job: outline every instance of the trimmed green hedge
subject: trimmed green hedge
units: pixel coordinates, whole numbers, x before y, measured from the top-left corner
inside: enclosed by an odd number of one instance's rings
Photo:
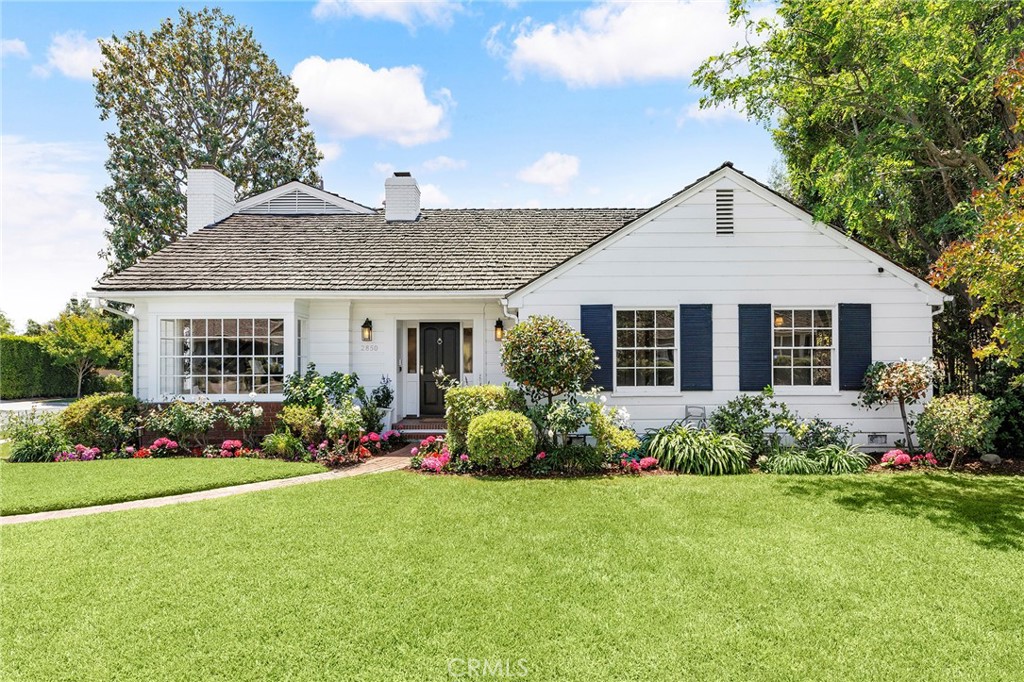
[[[518,412],[525,412],[526,408],[525,398],[523,394],[506,386],[492,385],[469,385],[449,388],[445,393],[446,421],[448,434],[447,443],[454,455],[463,454],[467,445],[467,434],[471,421],[476,417],[492,411],[507,410]]]
[[[7,399],[74,396],[77,390],[76,379],[68,369],[54,365],[42,347],[39,337],[4,335],[0,337],[0,398]]]

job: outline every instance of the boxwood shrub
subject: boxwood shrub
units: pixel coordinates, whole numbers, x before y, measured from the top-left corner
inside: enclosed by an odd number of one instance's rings
[[[91,447],[98,447],[104,452],[116,451],[125,443],[134,442],[137,419],[140,413],[140,405],[138,399],[124,393],[107,393],[88,396],[71,403],[60,415],[60,421],[68,437],[72,443],[85,445]]]
[[[504,468],[515,468],[524,464],[533,454],[536,443],[536,438],[532,423],[525,415],[507,410],[499,410],[475,417],[470,423],[467,437],[469,458],[478,467],[489,468],[497,464]]]
[[[445,394],[446,418],[449,448],[453,453],[460,454],[465,452],[469,425],[474,418],[492,411],[505,410],[517,412],[524,412],[526,408],[525,398],[522,392],[512,389],[507,386],[491,385],[475,385],[473,386],[458,386],[448,389]]]

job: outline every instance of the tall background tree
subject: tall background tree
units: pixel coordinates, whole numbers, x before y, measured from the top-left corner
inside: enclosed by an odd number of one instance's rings
[[[112,182],[98,194],[111,227],[105,232],[109,245],[101,252],[111,272],[123,269],[186,234],[184,185],[188,168],[211,164],[235,181],[239,198],[268,189],[295,178],[319,186],[317,167],[321,158],[294,85],[254,39],[252,30],[216,8],[192,12],[181,8],[176,22],[168,17],[153,34],[137,31],[99,41],[105,62],[96,72],[96,99],[103,121],[113,116],[117,129],[106,136],[110,153],[106,166]]]
[[[971,204],[978,221],[978,228],[966,238],[950,245],[938,259],[932,273],[932,282],[945,288],[954,282],[963,286],[980,301],[974,317],[986,316],[995,321],[990,342],[975,351],[981,357],[1001,357],[1014,366],[1019,366],[1024,359],[1024,142],[1012,150],[993,183],[973,196]],[[1017,117],[1016,132],[1024,132],[1024,51],[1016,61],[997,82],[997,93],[1008,101]]]
[[[1024,4],[1017,2],[976,2],[963,0],[893,3],[888,0],[782,0],[773,20],[755,20],[747,0],[731,0],[731,20],[746,27],[751,41],[707,60],[695,71],[694,82],[705,89],[704,106],[730,104],[769,127],[786,165],[784,180],[795,200],[811,209],[818,219],[839,226],[923,278],[945,247],[971,233],[976,222],[969,204],[972,193],[994,181],[1008,150],[1019,145],[1024,137],[1008,100],[994,88],[997,79],[1024,44]],[[949,288],[956,300],[939,319],[935,347],[949,384],[972,384],[979,372],[970,347],[992,330],[990,317],[972,315],[979,302],[957,281]]]

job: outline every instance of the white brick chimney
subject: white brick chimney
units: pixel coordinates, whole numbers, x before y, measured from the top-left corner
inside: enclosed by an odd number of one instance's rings
[[[225,218],[233,212],[235,207],[235,184],[211,165],[195,169],[188,169],[187,174],[187,231],[190,233]]]
[[[395,172],[393,177],[385,179],[385,217],[387,221],[414,221],[418,219],[420,212],[420,190],[416,181],[409,172]]]

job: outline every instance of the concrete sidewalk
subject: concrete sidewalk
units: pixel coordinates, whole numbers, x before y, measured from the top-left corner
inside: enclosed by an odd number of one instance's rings
[[[0,525],[10,525],[128,510],[150,508],[213,499],[247,493],[331,480],[353,476],[399,470],[408,466],[410,458],[405,455],[407,447],[394,454],[377,457],[351,467],[322,473],[252,483],[168,496],[129,501],[111,504],[0,517]]]

